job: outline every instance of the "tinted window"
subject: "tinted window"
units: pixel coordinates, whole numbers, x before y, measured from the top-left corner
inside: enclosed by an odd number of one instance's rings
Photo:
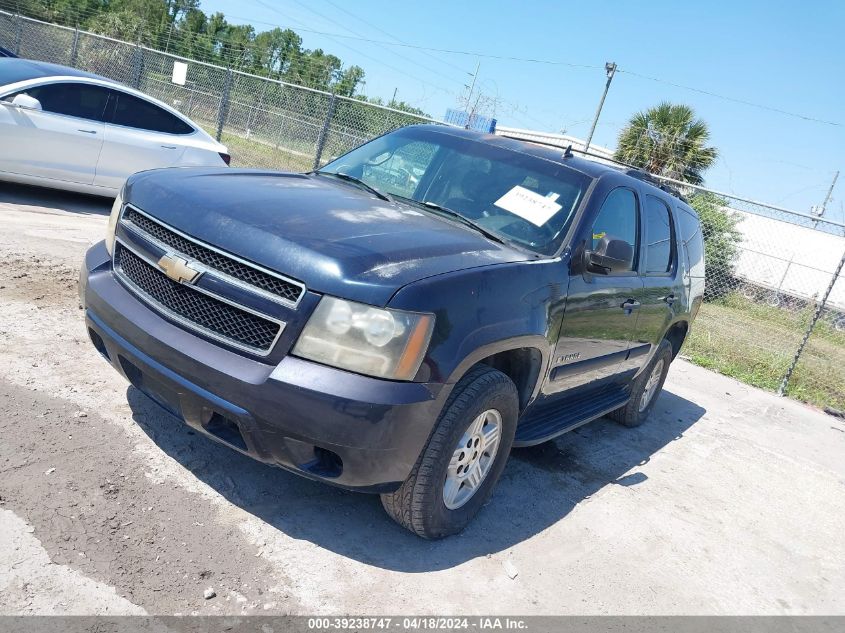
[[[647,245],[646,246],[646,273],[665,273],[672,269],[672,237],[670,213],[668,206],[656,197],[648,195],[646,199],[646,212],[645,216]]]
[[[141,129],[172,134],[187,134],[193,132],[192,128],[185,122],[159,107],[142,99],[123,93],[115,92],[116,104],[111,123],[124,126]]]
[[[30,88],[22,92],[38,100],[41,104],[43,111],[97,121],[103,121],[109,94],[107,89],[91,85],[71,83],[55,83]]]
[[[702,232],[699,220],[693,215],[681,207],[678,216],[682,238],[687,253],[690,270],[690,274],[695,277],[704,277],[704,248]]]
[[[622,188],[617,188],[610,193],[606,199],[593,224],[592,231],[592,247],[594,251],[603,237],[610,237],[623,240],[632,245],[636,254],[637,248],[638,218],[636,197],[632,190]]]

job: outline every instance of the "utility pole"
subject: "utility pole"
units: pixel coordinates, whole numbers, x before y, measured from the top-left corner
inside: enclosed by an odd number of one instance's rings
[[[617,64],[614,62],[606,62],[605,67],[607,78],[606,84],[596,112],[594,120],[585,144],[585,152],[589,149],[601,112],[613,78],[617,69]]]
[[[830,201],[832,194],[840,173],[839,171],[836,171],[832,182],[826,196],[824,201],[819,209],[819,213],[818,214],[819,218],[823,218],[827,206]]]
[[[395,87],[392,99],[390,103],[390,107],[395,107],[396,100],[398,89],[398,87]]]
[[[834,177],[823,202],[819,207],[812,207],[811,213],[817,217],[813,221],[813,228],[817,228],[819,221],[823,218],[826,208],[829,203],[834,189],[840,173],[838,170],[834,173]]]

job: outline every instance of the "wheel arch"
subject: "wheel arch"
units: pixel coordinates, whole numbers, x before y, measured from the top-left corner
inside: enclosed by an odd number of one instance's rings
[[[680,320],[673,323],[667,330],[664,336],[664,339],[668,340],[672,346],[673,351],[672,358],[676,358],[689,332],[689,322],[686,320]]]
[[[508,376],[516,385],[519,398],[519,412],[523,411],[536,395],[542,384],[542,378],[546,373],[550,356],[548,342],[544,336],[525,336],[489,344],[476,350],[465,358],[452,373],[447,382],[450,390],[471,369],[478,365],[486,365],[498,370]]]

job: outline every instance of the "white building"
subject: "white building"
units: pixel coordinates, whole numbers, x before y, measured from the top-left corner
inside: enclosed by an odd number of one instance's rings
[[[584,150],[586,142],[582,139],[564,134],[558,134],[497,125],[495,134],[506,137],[530,141],[536,141],[541,143],[555,145],[564,149],[571,145],[573,150]],[[614,150],[593,144],[590,144],[589,153],[596,155],[592,158],[601,158],[612,159]]]

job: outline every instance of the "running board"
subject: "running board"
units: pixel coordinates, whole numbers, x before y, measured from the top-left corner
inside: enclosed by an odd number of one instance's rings
[[[542,405],[528,412],[526,417],[520,420],[517,428],[513,446],[518,447],[525,447],[543,443],[607,414],[625,405],[631,396],[625,388],[613,387],[612,389],[589,392],[572,399],[564,399],[558,402]]]

